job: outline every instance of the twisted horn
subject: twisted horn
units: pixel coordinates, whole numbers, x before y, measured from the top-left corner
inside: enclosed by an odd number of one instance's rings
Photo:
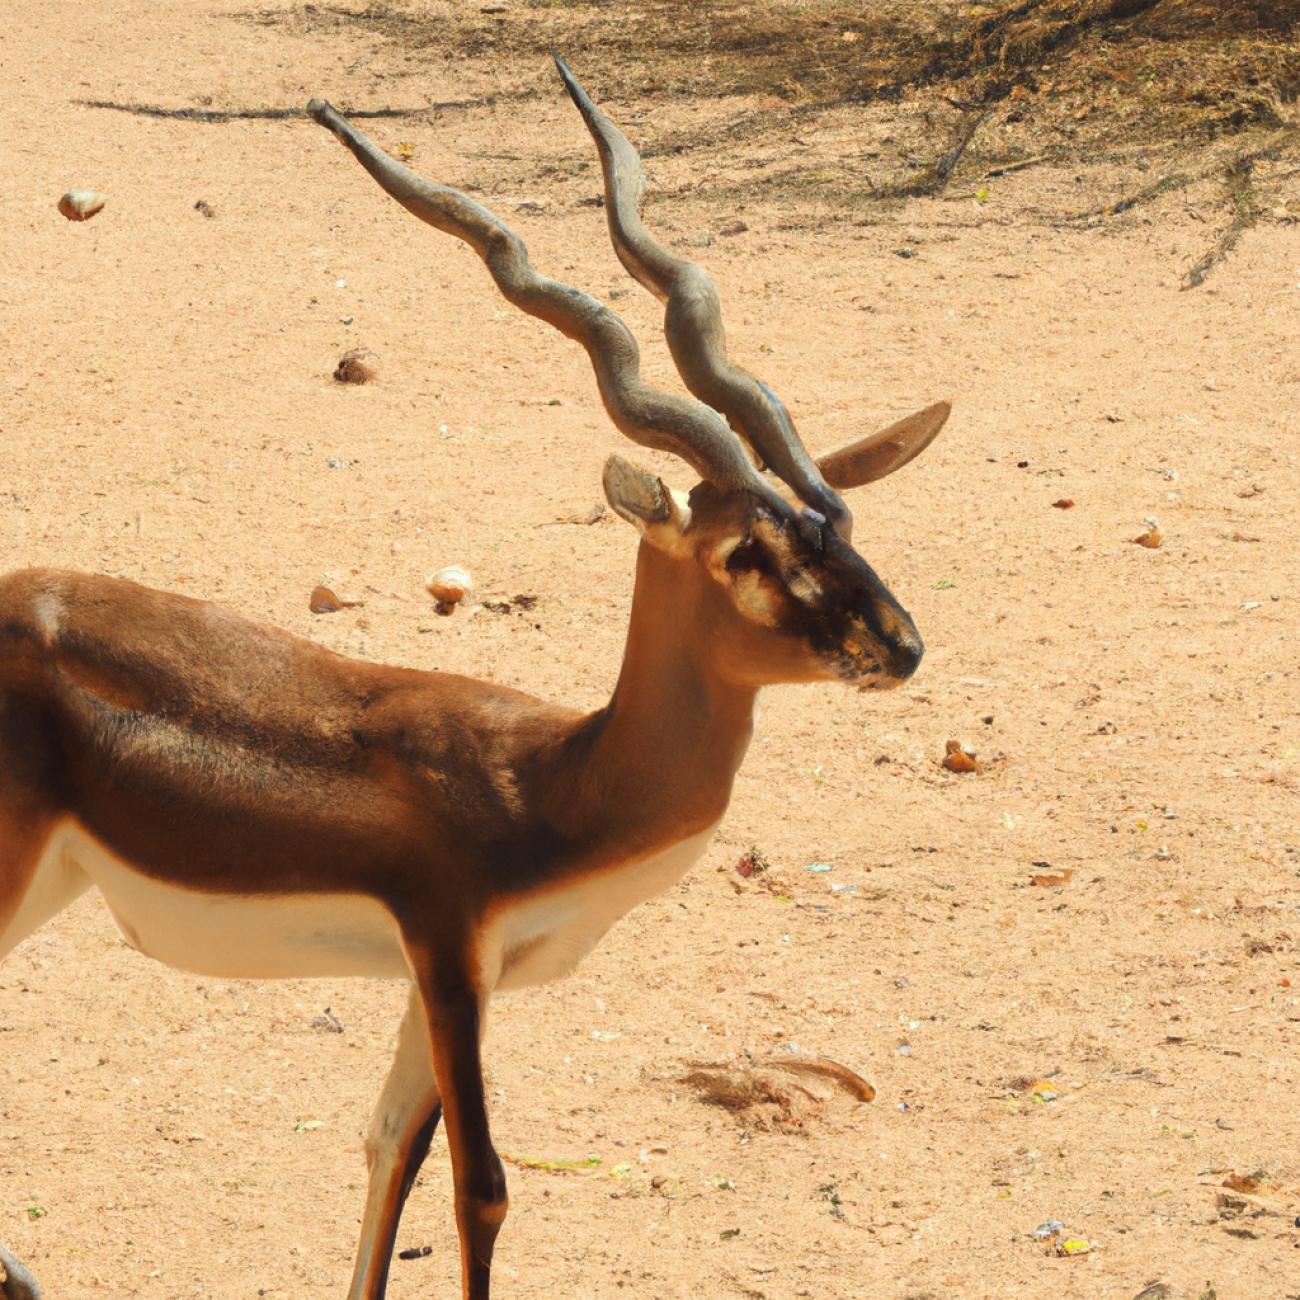
[[[461,193],[419,177],[383,153],[321,98],[311,99],[307,114],[334,133],[385,191],[421,220],[464,241],[483,259],[503,295],[519,309],[542,320],[582,345],[590,357],[605,408],[616,427],[632,441],[678,455],[722,491],[748,490],[784,520],[795,516],[792,507],[750,462],[739,439],[715,410],[650,386],[641,379],[638,343],[619,316],[589,295],[541,275],[531,267],[524,242],[491,212]]]
[[[612,242],[620,262],[637,281],[666,304],[664,333],[674,362],[688,391],[722,414],[767,464],[809,505],[828,518],[843,537],[849,537],[853,519],[843,500],[824,480],[803,445],[786,408],[764,383],[728,359],[719,298],[715,284],[697,264],[674,257],[655,242],[640,220],[639,209],[644,190],[644,175],[638,153],[613,123],[598,109],[558,55],[555,63],[599,150],[605,184],[607,217]]]

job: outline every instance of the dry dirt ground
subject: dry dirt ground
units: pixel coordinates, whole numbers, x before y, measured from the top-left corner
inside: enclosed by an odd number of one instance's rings
[[[594,43],[573,63],[649,157],[649,225],[703,261],[721,285],[733,354],[780,392],[818,452],[941,396],[955,403],[948,430],[922,459],[856,500],[858,544],[914,615],[930,651],[908,688],[880,697],[825,686],[771,690],[723,831],[681,887],[635,911],[566,982],[500,999],[486,1046],[493,1117],[514,1204],[497,1253],[500,1297],[1131,1297],[1157,1279],[1184,1297],[1273,1300],[1300,1294],[1300,711],[1300,590],[1294,520],[1300,477],[1300,236],[1294,105],[1149,141],[1142,106],[1081,77],[992,99],[947,184],[910,186],[972,119],[938,91],[814,104],[757,89],[695,94],[613,78]],[[626,446],[604,417],[582,352],[501,302],[477,258],[388,202],[330,135],[288,110],[318,92],[354,110],[413,110],[360,123],[424,174],[473,190],[524,234],[536,265],[615,302],[642,339],[650,378],[675,387],[652,300],[626,278],[606,243],[589,140],[540,57],[407,43],[386,27],[310,6],[245,12],[206,0],[12,0],[0,38],[0,561],[94,569],[219,602],[355,656],[484,676],[584,708],[604,702],[618,668],[633,573],[633,531],[592,514],[603,457]],[[383,983],[222,984],[155,966],[125,945],[97,897],[85,897],[0,966],[0,1238],[30,1263],[54,1300],[114,1292],[151,1298],[343,1295],[365,1184],[360,1137],[390,1058],[403,990]],[[787,1044],[849,1064],[879,1089],[871,1106],[772,1086],[747,1110],[703,1100],[687,1063],[775,1056]],[[398,1240],[432,1254],[394,1265],[391,1296],[453,1295],[458,1276],[445,1143],[438,1137]],[[469,566],[487,598],[538,597],[528,612],[434,615],[423,578],[451,561]],[[587,10],[443,5],[466,22],[579,23]],[[336,359],[354,345],[375,351],[382,378],[361,388],[332,381]],[[73,185],[102,190],[108,206],[86,225],[66,223],[54,204]],[[366,605],[318,618],[306,601],[324,574]],[[1060,1258],[1030,1234],[1051,1218],[1093,1249]],[[985,771],[953,776],[939,766],[949,738],[972,744]],[[1241,237],[1197,289],[1181,289],[1187,271],[1235,230]],[[751,844],[774,864],[765,883],[733,870]],[[683,466],[642,451],[637,457],[685,487]],[[165,117],[90,106],[89,101],[186,111]],[[1131,544],[1155,517],[1163,547]],[[312,1026],[328,1005],[345,1032]]]

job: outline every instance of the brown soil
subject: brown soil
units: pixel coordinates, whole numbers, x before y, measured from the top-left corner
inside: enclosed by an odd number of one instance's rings
[[[500,301],[477,258],[387,201],[332,138],[295,114],[314,92],[369,116],[365,129],[424,173],[474,192],[524,233],[537,265],[616,302],[644,342],[649,378],[675,387],[653,302],[624,275],[605,241],[591,146],[541,56],[560,47],[648,156],[650,225],[706,263],[724,295],[733,353],[781,392],[817,452],[941,396],[955,402],[950,427],[924,457],[856,502],[859,545],[917,619],[930,653],[907,690],[879,698],[826,687],[772,690],[718,842],[680,888],[630,915],[569,981],[500,1000],[487,1046],[496,1141],[509,1156],[513,1209],[498,1250],[498,1296],[1131,1297],[1158,1277],[1186,1297],[1283,1298],[1300,1275],[1297,1041],[1300,1036],[1300,601],[1293,519],[1300,482],[1300,185],[1290,4],[1218,6],[1235,31],[1156,29],[1199,5],[1015,6],[1072,27],[1035,41],[988,5],[989,30],[952,29],[953,5],[883,7],[874,26],[843,5],[666,7],[406,5],[380,9],[18,0],[0,39],[4,348],[0,352],[0,561],[95,569],[210,598],[356,655],[489,677],[582,707],[603,701],[618,667],[636,545],[631,530],[597,510],[600,462],[618,448],[581,351]],[[365,1185],[360,1136],[389,1060],[403,991],[384,983],[221,984],[155,966],[125,947],[99,901],[83,899],[0,967],[0,1235],[56,1297],[343,1294]],[[446,1147],[438,1138],[398,1242],[433,1252],[394,1267],[391,1295],[453,1294],[458,1275]],[[761,1065],[791,1042],[871,1079],[871,1105],[829,1079]],[[485,610],[437,617],[422,581],[452,562],[471,569]],[[760,59],[735,39],[717,55],[688,44],[701,22],[740,32],[748,16],[772,23]],[[1058,1258],[1031,1232],[1054,1218],[1096,1249]],[[54,207],[70,187],[105,193],[104,211],[72,225]],[[345,385],[331,374],[351,348],[371,350],[379,378]],[[366,604],[317,617],[307,601],[320,582]],[[982,771],[956,775],[941,767],[950,738],[970,744]],[[908,10],[914,23],[891,71],[884,24]],[[733,866],[755,844],[773,865],[744,880]],[[641,450],[636,457],[686,486],[683,467]],[[1154,517],[1164,545],[1135,546]]]

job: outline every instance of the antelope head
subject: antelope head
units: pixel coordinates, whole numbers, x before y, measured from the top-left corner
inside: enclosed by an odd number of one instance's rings
[[[671,580],[683,597],[692,592],[719,670],[747,684],[839,679],[868,689],[895,686],[913,674],[925,649],[910,617],[851,543],[853,518],[839,492],[882,478],[907,463],[936,437],[951,410],[943,401],[815,461],[806,450],[785,407],[767,386],[728,358],[718,292],[701,267],[668,254],[647,232],[638,214],[645,180],[637,152],[556,57],[560,73],[600,152],[610,236],[626,270],[665,305],[665,334],[675,365],[694,401],[647,386],[640,376],[639,347],[621,317],[590,296],[535,272],[522,241],[493,214],[466,196],[417,176],[380,151],[323,100],[312,100],[307,111],[341,140],[384,189],[420,219],[465,241],[482,257],[507,300],[585,346],[611,420],[630,440],[681,456],[703,479],[686,497],[667,487],[659,478],[615,455],[604,468],[604,491],[614,511],[640,529],[644,562],[673,565]]]

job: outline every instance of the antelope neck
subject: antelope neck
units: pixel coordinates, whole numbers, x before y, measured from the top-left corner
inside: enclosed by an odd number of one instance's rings
[[[629,628],[621,671],[610,702],[585,724],[591,741],[583,781],[586,792],[596,795],[597,818],[625,845],[629,836],[647,846],[668,842],[715,824],[726,810],[734,778],[751,740],[758,688],[734,683],[717,670],[710,635],[708,579],[693,561],[676,561],[644,542],[640,547]]]

